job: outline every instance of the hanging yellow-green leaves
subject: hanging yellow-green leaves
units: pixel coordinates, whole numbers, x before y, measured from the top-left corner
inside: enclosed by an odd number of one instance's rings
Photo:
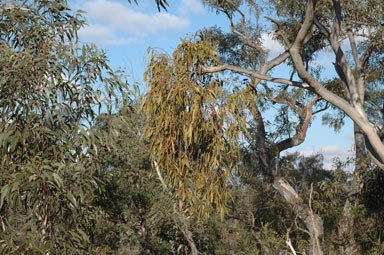
[[[194,42],[190,40],[183,40],[171,57],[163,53],[152,52],[150,62],[145,75],[145,80],[148,84],[148,93],[144,96],[143,107],[149,118],[145,133],[152,139],[151,153],[166,177],[167,185],[175,192],[176,196],[188,205],[187,209],[190,213],[201,216],[207,216],[211,205],[215,205],[223,215],[228,198],[226,187],[231,173],[236,167],[236,161],[238,157],[238,139],[246,124],[246,115],[242,109],[245,101],[244,93],[232,94],[225,91],[218,76],[204,74],[199,71],[199,65],[215,65],[216,52],[213,44],[206,41]]]

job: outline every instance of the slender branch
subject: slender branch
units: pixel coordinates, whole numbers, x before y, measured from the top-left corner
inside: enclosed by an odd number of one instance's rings
[[[326,102],[326,105],[322,108],[313,112],[312,115],[314,115],[324,111],[328,109],[329,107],[329,102]]]
[[[351,29],[349,28],[347,31],[348,39],[349,37],[350,44],[352,51],[353,58],[355,62],[355,66],[358,74],[360,76],[362,71],[361,67],[362,68],[360,60],[358,55],[356,41],[355,42],[355,37]]]
[[[302,88],[310,89],[309,85],[305,83],[300,82],[292,81],[282,78],[276,78],[261,74],[247,69],[236,66],[228,65],[223,65],[219,66],[209,67],[201,66],[201,70],[206,73],[214,73],[228,70],[239,73],[248,75],[254,78],[262,80],[271,81],[271,82],[285,84],[291,86]]]
[[[290,48],[291,46],[291,41],[290,43],[288,39],[282,32],[282,24],[281,22],[269,17],[264,17],[274,23],[277,27],[277,34],[280,35],[284,42],[287,47]]]
[[[316,0],[310,0],[307,6],[305,18],[303,24],[300,29],[294,43],[290,49],[290,53],[298,74],[301,79],[306,83],[309,84],[314,91],[325,100],[331,103],[342,110],[355,121],[357,121],[360,126],[366,126],[367,122],[367,118],[365,114],[361,110],[351,106],[345,99],[333,93],[326,88],[321,85],[312,75],[305,70],[304,64],[301,57],[300,50],[307,33],[310,29],[314,21],[316,24],[316,20],[314,17]],[[336,52],[340,48],[337,41],[331,41],[332,48],[336,48]],[[343,57],[345,58],[344,54],[341,52]]]
[[[313,22],[316,0],[310,0],[307,5],[306,14],[305,18],[301,27],[299,31],[291,48],[291,54],[292,52],[293,51],[300,50],[303,44],[308,32],[309,32],[312,26]]]
[[[256,43],[253,42],[249,37],[245,24],[246,19],[245,18],[245,14],[235,5],[230,1],[226,1],[231,4],[234,9],[241,15],[241,22],[240,24],[243,31],[243,33],[237,30],[232,18],[229,14],[230,13],[226,13],[227,16],[230,21],[231,25],[231,31],[239,36],[240,36],[245,44],[250,47],[256,49],[259,54],[259,58],[260,66],[264,65],[265,63],[265,52],[261,46]]]
[[[338,24],[340,21],[340,12],[340,8],[340,4],[336,2],[336,7],[338,4],[337,11],[336,17],[338,17],[334,23],[334,33],[332,36],[336,37],[335,38],[331,39],[331,33],[315,16],[314,21],[314,22],[318,29],[327,37],[330,44],[336,55],[338,54],[343,55],[339,43],[338,45],[338,40],[336,34]],[[351,43],[351,47],[354,52],[354,57],[357,69],[362,67],[361,66],[357,53],[355,39],[351,31],[349,31],[349,38]],[[346,86],[348,86],[348,82],[346,79],[346,75],[345,75],[348,71],[344,68],[343,72],[341,74],[341,70],[336,70],[342,79]],[[342,62],[344,62],[345,60],[345,56]],[[335,66],[336,68],[339,66]]]
[[[153,160],[153,163],[155,167],[155,169],[157,173],[159,179],[165,191],[166,189],[167,191],[167,187],[164,180],[162,176],[158,165],[156,161],[157,160]]]
[[[277,149],[279,153],[285,150],[296,146],[302,143],[305,139],[307,131],[310,121],[312,117],[312,108],[319,98],[318,94],[306,105],[304,113],[301,118],[300,116],[301,122],[297,125],[296,129],[296,133],[293,137],[289,138],[286,139],[276,144]]]
[[[349,98],[351,98],[351,93],[350,89],[352,84],[354,84],[354,80],[348,80],[348,76],[349,77],[353,76],[350,68],[347,62],[344,54],[340,47],[338,40],[338,33],[340,28],[341,16],[340,18],[341,13],[340,4],[339,2],[334,0],[335,10],[335,18],[331,32],[314,16],[314,22],[317,27],[327,38],[336,56],[335,69],[342,81],[346,92]]]
[[[266,69],[271,70],[271,69],[285,61],[290,56],[289,51],[290,50],[286,50],[286,51],[282,53],[276,57],[266,63]]]
[[[341,48],[338,40],[340,31],[341,21],[341,6],[339,0],[333,0],[333,4],[335,12],[335,16],[331,32],[328,37],[328,41],[329,41],[334,52],[336,56],[336,67],[340,67],[337,73],[341,73],[345,78],[345,82],[348,88],[350,95],[350,100],[353,106],[354,104],[362,105],[358,91],[353,73],[351,68],[342,49]]]
[[[314,18],[314,22],[317,27],[324,36],[329,37],[330,33],[328,29],[315,17]]]
[[[286,243],[289,247],[291,250],[293,254],[294,255],[296,255],[297,254],[293,247],[290,239],[288,238],[287,237]]]

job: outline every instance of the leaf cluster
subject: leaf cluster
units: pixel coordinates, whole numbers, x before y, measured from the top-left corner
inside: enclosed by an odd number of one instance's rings
[[[222,81],[212,75],[206,75],[199,72],[200,65],[214,64],[216,51],[213,45],[207,41],[194,42],[189,40],[183,40],[171,59],[164,54],[152,53],[151,60],[145,75],[149,88],[143,103],[143,108],[149,119],[145,134],[152,140],[151,148],[154,158],[166,175],[168,184],[173,188],[180,199],[189,203],[191,212],[196,208],[199,215],[203,212],[207,212],[210,205],[217,205],[222,212],[228,200],[228,195],[225,188],[237,157],[238,149],[238,138],[246,123],[246,117],[241,107],[243,97],[233,94],[226,93],[222,86]]]
[[[65,1],[7,1],[1,3],[0,16],[0,171],[1,200],[0,205],[2,230],[0,234],[2,254],[38,254],[49,252],[56,254],[89,254],[99,248],[92,245],[92,227],[98,219],[103,218],[103,212],[92,203],[95,195],[103,190],[103,175],[97,158],[98,152],[96,144],[98,137],[90,132],[89,128],[101,107],[102,100],[112,108],[114,104],[108,99],[115,99],[120,92],[125,90],[125,83],[121,81],[118,73],[114,74],[108,65],[106,56],[93,45],[79,45],[77,41],[77,31],[85,23],[80,13],[71,11],[67,6]]]

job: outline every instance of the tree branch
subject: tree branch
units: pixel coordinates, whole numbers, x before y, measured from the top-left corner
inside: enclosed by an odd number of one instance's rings
[[[235,5],[230,1],[226,1],[231,4],[234,9],[241,15],[241,22],[240,24],[243,31],[243,33],[237,30],[232,18],[229,14],[230,13],[226,13],[227,16],[230,21],[231,25],[231,31],[239,36],[240,36],[245,44],[250,47],[256,49],[259,54],[259,58],[260,66],[264,65],[265,63],[265,52],[261,46],[253,42],[249,37],[245,24],[245,14]]]
[[[345,56],[339,45],[336,34],[338,23],[337,16],[335,19],[333,31],[328,37],[330,44],[336,55],[336,59],[337,63],[341,68],[347,78],[351,96],[350,105],[346,100],[330,91],[324,87],[310,74],[306,71],[300,54],[300,50],[305,36],[314,20],[317,25],[319,24],[314,17],[316,0],[310,0],[307,6],[305,19],[292,47],[290,49],[291,56],[297,71],[300,78],[314,89],[317,94],[343,111],[361,128],[366,135],[367,140],[372,146],[371,154],[376,154],[378,158],[382,161],[384,160],[384,146],[375,129],[369,122],[362,103],[359,98],[351,68],[348,64]],[[341,3],[335,0],[334,3],[336,6]],[[326,32],[326,30],[320,26],[321,31]]]
[[[347,29],[347,34],[350,42],[350,46],[351,46],[353,58],[355,62],[355,64],[356,70],[359,76],[361,75],[362,69],[361,63],[358,55],[356,41],[355,42],[355,37],[351,29],[349,29],[351,28]]]
[[[266,135],[263,117],[262,116],[256,104],[254,106],[254,118],[256,122],[256,142],[258,146],[259,150],[259,159],[261,164],[261,168],[262,172],[267,178],[271,178],[273,176],[272,171],[272,169],[270,163],[271,162],[270,153],[268,152],[265,140]]]
[[[288,48],[292,47],[291,46],[291,41],[290,43],[288,39],[282,32],[282,26],[281,22],[274,19],[266,16],[265,18],[269,20],[274,23],[277,27],[276,32],[280,37],[281,35],[281,37]]]
[[[276,78],[261,74],[247,69],[236,66],[228,65],[223,65],[219,66],[209,67],[201,66],[201,70],[206,73],[214,73],[228,70],[231,71],[238,73],[245,74],[257,79],[269,81],[276,83],[285,84],[291,86],[302,88],[310,89],[309,85],[305,83],[300,82],[292,81],[282,78]]]
[[[309,124],[312,116],[312,108],[319,98],[318,94],[306,105],[304,113],[301,118],[300,116],[301,122],[297,125],[296,129],[296,133],[293,137],[289,138],[286,139],[276,144],[277,150],[278,148],[278,153],[279,153],[285,150],[299,145],[303,142],[304,142]]]

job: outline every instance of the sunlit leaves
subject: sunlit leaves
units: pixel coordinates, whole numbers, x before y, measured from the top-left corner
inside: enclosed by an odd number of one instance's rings
[[[102,101],[111,108],[116,99],[125,88],[125,84],[119,80],[119,74],[113,74],[108,65],[106,55],[93,45],[79,45],[77,38],[77,31],[85,22],[79,13],[72,12],[67,6],[65,1],[37,1],[8,1],[1,3],[0,16],[0,179],[1,190],[0,203],[2,230],[0,234],[2,253],[9,254],[32,254],[36,253],[69,254],[90,254],[93,248],[90,243],[89,234],[93,220],[101,212],[92,205],[94,195],[102,189],[101,172],[97,160],[96,136],[89,131],[89,127],[100,110]]]
[[[238,156],[238,140],[241,133],[245,128],[246,116],[242,108],[247,100],[244,93],[231,94],[224,90],[221,80],[216,76],[202,74],[199,70],[200,65],[215,65],[216,52],[212,44],[206,41],[195,42],[188,40],[184,40],[173,54],[172,58],[163,53],[152,52],[150,63],[145,74],[149,86],[148,93],[144,96],[143,108],[150,118],[145,133],[152,139],[151,151],[154,158],[166,175],[167,184],[173,188],[178,198],[189,203],[191,213],[206,214],[211,205],[216,205],[222,213],[228,200],[226,189],[228,177],[235,168],[235,163]]]

